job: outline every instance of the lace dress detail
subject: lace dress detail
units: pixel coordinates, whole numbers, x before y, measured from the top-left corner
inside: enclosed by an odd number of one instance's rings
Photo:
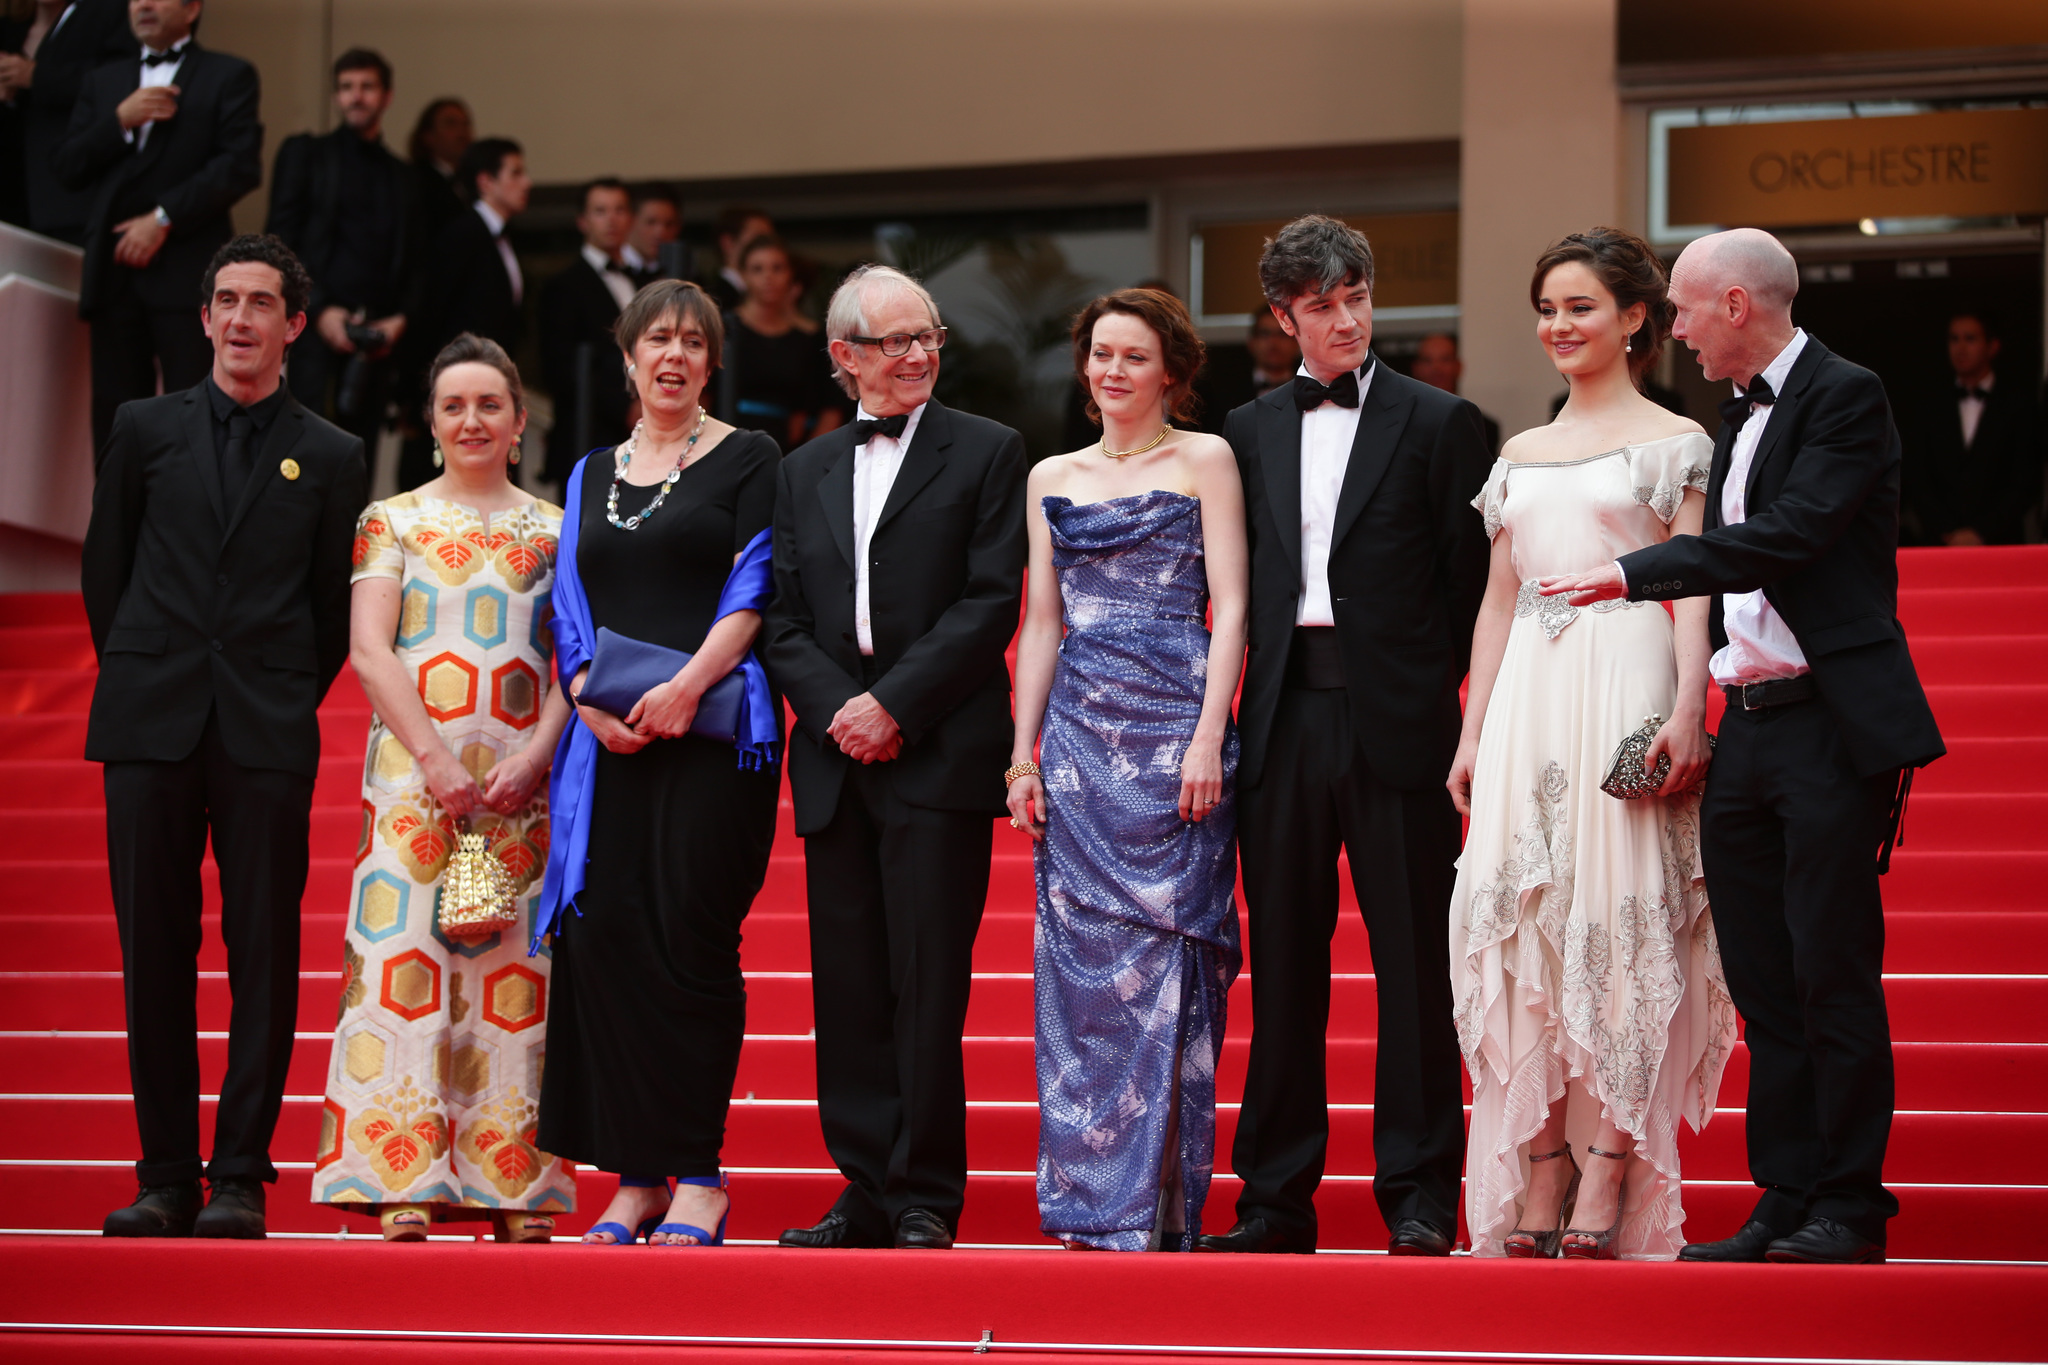
[[[1670,714],[1677,684],[1670,619],[1662,610],[1582,611],[1535,593],[1536,579],[1585,569],[1666,537],[1686,488],[1703,487],[1713,445],[1691,434],[1567,463],[1497,466],[1475,502],[1493,533],[1508,529],[1523,590],[1482,731],[1473,787],[1473,813],[1453,900],[1450,933],[1457,1029],[1474,1091],[1466,1174],[1467,1214],[1476,1255],[1502,1255],[1527,1179],[1525,1146],[1562,1102],[1572,1146],[1583,1150],[1603,1113],[1636,1140],[1625,1183],[1622,1255],[1668,1259],[1684,1244],[1676,1129],[1681,1119],[1698,1128],[1708,1121],[1737,1025],[1721,969],[1699,864],[1698,796],[1620,802],[1599,791],[1598,781],[1615,743],[1647,713]]]

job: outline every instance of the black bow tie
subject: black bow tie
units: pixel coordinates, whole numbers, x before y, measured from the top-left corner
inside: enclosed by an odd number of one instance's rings
[[[1720,413],[1724,421],[1734,432],[1739,432],[1750,416],[1752,405],[1773,406],[1777,396],[1763,375],[1759,373],[1753,377],[1745,391],[1722,402],[1719,406]]]
[[[907,426],[909,414],[905,413],[882,418],[862,418],[853,423],[857,446],[865,444],[877,434],[899,440]]]
[[[148,68],[159,65],[176,63],[182,56],[182,47],[159,53],[144,50],[140,59],[142,66]]]
[[[1990,394],[1990,387],[1974,387],[1958,385],[1954,391],[1957,401],[1968,399],[1987,400]]]
[[[1319,407],[1325,402],[1333,402],[1343,407],[1354,408],[1359,407],[1360,397],[1357,373],[1352,370],[1339,375],[1331,385],[1326,386],[1309,375],[1297,375],[1294,380],[1294,398],[1299,410],[1310,411]]]

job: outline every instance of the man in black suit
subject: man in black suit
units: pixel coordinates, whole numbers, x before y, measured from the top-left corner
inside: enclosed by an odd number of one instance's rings
[[[1018,625],[1025,551],[1023,439],[1014,431],[931,400],[944,331],[931,296],[905,273],[872,264],[855,271],[833,296],[825,323],[837,377],[859,404],[859,420],[794,449],[781,463],[774,527],[777,594],[764,622],[764,662],[797,716],[787,746],[797,834],[805,837],[820,1117],[828,1150],[849,1183],[817,1226],[784,1232],[784,1246],[950,1247],[965,1195],[966,1164],[963,1038],[975,940],[988,888],[993,818],[1002,815],[1011,726],[1006,648]]]
[[[1608,599],[1663,601],[1711,594],[1709,674],[1729,699],[1702,802],[1702,858],[1729,990],[1744,1021],[1750,1068],[1746,1129],[1751,1175],[1765,1194],[1732,1238],[1686,1246],[1683,1260],[1863,1263],[1883,1260],[1886,1224],[1898,1205],[1880,1181],[1894,1103],[1893,1061],[1881,974],[1884,932],[1880,885],[1914,770],[1945,752],[1896,616],[1901,446],[1880,379],[1830,352],[1791,321],[1799,274],[1791,256],[1769,233],[1740,228],[1695,240],[1678,258],[1669,280],[1675,336],[1696,351],[1707,379],[1732,381],[1708,484],[1705,530],[1631,553],[1598,571],[1543,581],[1542,590],[1582,606]]]
[[[295,345],[287,376],[294,395],[300,402],[360,437],[373,452],[391,388],[392,355],[420,306],[421,248],[412,176],[382,141],[382,120],[392,98],[391,69],[380,54],[358,47],[342,54],[332,66],[339,125],[327,135],[298,134],[282,142],[275,163],[267,231],[283,240],[305,265],[313,280],[309,333]]]
[[[1301,360],[1298,343],[1280,325],[1270,309],[1261,308],[1250,320],[1245,347],[1213,346],[1197,386],[1201,397],[1203,428],[1220,434],[1228,414],[1279,386],[1290,385]]]
[[[42,235],[83,246],[91,200],[87,192],[69,187],[58,179],[55,166],[58,151],[68,135],[73,111],[86,77],[102,65],[134,59],[138,45],[129,24],[127,0],[81,0],[66,6],[32,58],[0,54],[0,86],[13,90],[22,114],[29,227]]]
[[[1456,334],[1444,332],[1426,335],[1419,341],[1411,370],[1413,378],[1448,393],[1458,394],[1464,367]],[[1481,419],[1490,450],[1497,456],[1502,442],[1499,422],[1482,412]]]
[[[157,393],[160,369],[163,392],[189,388],[205,377],[212,350],[192,311],[192,301],[212,253],[233,235],[229,209],[261,181],[258,74],[245,60],[201,48],[191,36],[202,7],[198,0],[129,0],[130,26],[143,48],[140,60],[103,66],[85,79],[55,168],[62,183],[90,193],[80,310],[90,325],[96,468],[120,404]]]
[[[1994,367],[2003,345],[1995,321],[1987,312],[1961,311],[1949,319],[1947,343],[1954,384],[1928,402],[1907,459],[1904,498],[1919,517],[1921,534],[1930,543],[1957,546],[2021,543],[2024,539],[2027,514],[2039,506],[2042,490],[2043,436],[2041,414],[2029,385],[2000,377]]]
[[[201,316],[215,356],[210,375],[190,389],[123,405],[115,417],[83,551],[83,594],[100,666],[91,706],[85,758],[103,763],[110,872],[123,958],[131,1081],[141,1145],[138,1199],[105,1219],[107,1236],[263,1237],[265,1185],[278,1177],[268,1153],[290,1060],[298,998],[300,903],[307,877],[310,804],[321,744],[316,709],[348,653],[351,540],[366,493],[362,443],[303,409],[280,384],[284,350],[303,328],[310,283],[302,266],[275,237],[238,236],[204,269]],[[210,1201],[200,1210],[200,1084],[196,1032],[196,960],[202,937],[201,861],[210,837],[218,869],[232,1002],[228,1068],[217,1103]]]
[[[1472,404],[1393,372],[1370,353],[1372,254],[1363,234],[1337,220],[1314,214],[1289,224],[1265,247],[1260,284],[1276,318],[1301,347],[1302,373],[1230,415],[1223,430],[1241,465],[1252,561],[1249,659],[1240,703],[1239,838],[1254,976],[1253,1036],[1232,1166],[1244,1182],[1232,1230],[1197,1241],[1201,1251],[1312,1252],[1319,1232],[1313,1197],[1323,1171],[1328,1135],[1325,1053],[1339,853],[1345,853],[1371,941],[1379,1010],[1374,1120],[1375,1193],[1395,1254],[1448,1255],[1456,1221],[1464,1118],[1445,926],[1462,832],[1444,783],[1460,732],[1459,690],[1489,563],[1483,523],[1469,504],[1492,460]]]
[[[624,245],[620,249],[620,257],[632,272],[637,283],[643,285],[672,273],[664,263],[664,253],[681,237],[682,203],[674,191],[662,186],[644,186],[635,191],[632,222]]]
[[[584,239],[577,257],[544,287],[539,304],[543,375],[554,404],[554,424],[549,430],[544,478],[558,484],[566,481],[576,461],[595,447],[616,445],[627,437],[629,397],[621,352],[612,330],[619,315],[638,289],[638,281],[620,256],[634,217],[627,186],[615,179],[600,179],[585,185],[576,224]]]

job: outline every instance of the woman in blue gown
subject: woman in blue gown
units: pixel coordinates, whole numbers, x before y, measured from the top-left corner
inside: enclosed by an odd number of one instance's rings
[[[1174,429],[1202,361],[1202,345],[1184,309],[1170,294],[1134,288],[1096,299],[1074,325],[1075,366],[1104,434],[1099,444],[1037,464],[1029,479],[1031,572],[1017,667],[1015,760],[1007,777],[1012,823],[1037,840],[1036,1037],[1041,1129],[1037,1180],[1043,1230],[1071,1248],[1189,1250],[1198,1234],[1214,1156],[1215,1071],[1224,1038],[1226,993],[1239,968],[1233,780],[1238,744],[1229,713],[1244,657],[1248,568],[1242,491],[1233,454],[1219,437]]]

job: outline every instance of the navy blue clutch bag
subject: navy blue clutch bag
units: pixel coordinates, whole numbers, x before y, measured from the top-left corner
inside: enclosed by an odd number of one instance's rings
[[[687,653],[635,639],[598,627],[594,654],[578,702],[624,718],[647,691],[669,680],[694,657]],[[690,733],[735,743],[746,686],[739,670],[735,669],[706,691],[701,700]]]

